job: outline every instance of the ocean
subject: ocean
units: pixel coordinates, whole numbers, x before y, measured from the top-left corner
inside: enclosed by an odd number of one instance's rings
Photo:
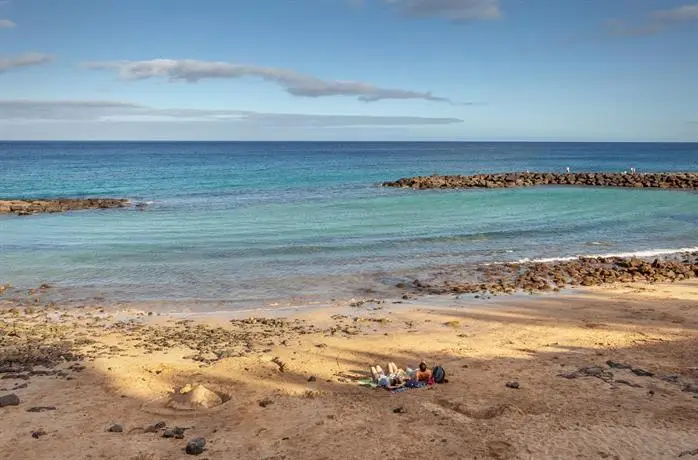
[[[54,285],[53,296],[74,301],[133,302],[153,301],[203,308],[247,308],[322,303],[330,300],[395,295],[395,284],[453,266],[604,254],[655,254],[698,248],[698,192],[688,191],[561,187],[485,190],[419,191],[379,187],[380,182],[413,175],[466,174],[527,170],[561,172],[568,166],[573,171],[698,171],[698,144],[654,143],[416,143],[387,142],[0,142],[0,198],[120,196],[149,204],[143,211],[135,209],[73,212],[22,217],[0,215],[0,281],[25,289],[48,283]]]

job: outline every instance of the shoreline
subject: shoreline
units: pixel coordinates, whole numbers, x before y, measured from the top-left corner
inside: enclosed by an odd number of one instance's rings
[[[459,458],[674,458],[697,447],[698,433],[698,279],[668,283],[623,283],[534,296],[497,296],[479,303],[443,295],[423,297],[404,304],[380,303],[301,310],[280,315],[250,313],[234,318],[212,314],[196,317],[125,312],[93,306],[78,309],[46,306],[31,311],[0,309],[0,330],[14,332],[0,335],[0,397],[15,393],[20,405],[0,407],[1,450],[11,459],[119,456],[131,460],[182,458],[188,440],[203,436],[207,442],[203,459],[243,458],[362,458],[385,453],[384,439],[395,439],[394,456],[406,456],[428,445],[431,454]],[[445,367],[449,384],[395,394],[360,386],[369,366],[394,361],[402,368],[422,360]],[[165,437],[177,427],[185,428],[181,439]],[[190,399],[186,388],[200,388]]]
[[[28,289],[0,283],[0,308],[45,306],[57,303],[76,308],[91,304],[97,304],[110,308],[143,308],[156,313],[188,313],[201,314],[215,311],[228,312],[269,312],[338,307],[353,307],[376,302],[397,304],[421,299],[424,295],[470,296],[473,301],[481,301],[490,297],[531,295],[572,289],[632,282],[669,282],[686,280],[698,277],[698,251],[678,251],[666,253],[657,252],[653,255],[621,257],[590,256],[510,263],[442,266],[411,276],[395,276],[404,280],[391,285],[357,287],[355,297],[338,297],[327,291],[325,296],[277,298],[237,303],[223,299],[110,299],[102,295],[90,298],[65,297],[63,290],[74,293],[79,287],[62,287],[47,283]]]

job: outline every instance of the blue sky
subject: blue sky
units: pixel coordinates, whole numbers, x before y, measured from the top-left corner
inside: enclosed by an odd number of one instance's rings
[[[437,140],[698,141],[698,2],[687,0],[193,0],[0,0],[0,139]]]

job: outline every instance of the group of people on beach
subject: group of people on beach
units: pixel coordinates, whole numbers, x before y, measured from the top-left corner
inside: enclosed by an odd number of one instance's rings
[[[422,360],[417,369],[412,369],[408,367],[404,370],[400,368],[393,362],[388,363],[387,373],[378,365],[371,367],[371,374],[372,378],[378,385],[387,389],[398,388],[405,386],[417,386],[430,385],[436,383],[444,383],[445,379],[445,372],[442,368],[438,366],[431,370],[427,366],[426,361]]]

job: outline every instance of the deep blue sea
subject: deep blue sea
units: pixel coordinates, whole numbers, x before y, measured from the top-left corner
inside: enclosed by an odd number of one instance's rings
[[[0,280],[26,289],[47,282],[56,285],[56,292],[75,299],[102,297],[107,301],[162,301],[231,307],[300,304],[336,298],[389,294],[396,282],[454,264],[473,264],[597,254],[652,253],[698,247],[698,193],[685,191],[554,187],[498,190],[418,191],[378,187],[379,182],[412,175],[459,174],[512,171],[624,171],[698,171],[698,144],[564,143],[264,143],[13,142],[0,144],[0,198],[112,196],[150,203],[146,210],[86,211],[24,217],[0,216]]]

